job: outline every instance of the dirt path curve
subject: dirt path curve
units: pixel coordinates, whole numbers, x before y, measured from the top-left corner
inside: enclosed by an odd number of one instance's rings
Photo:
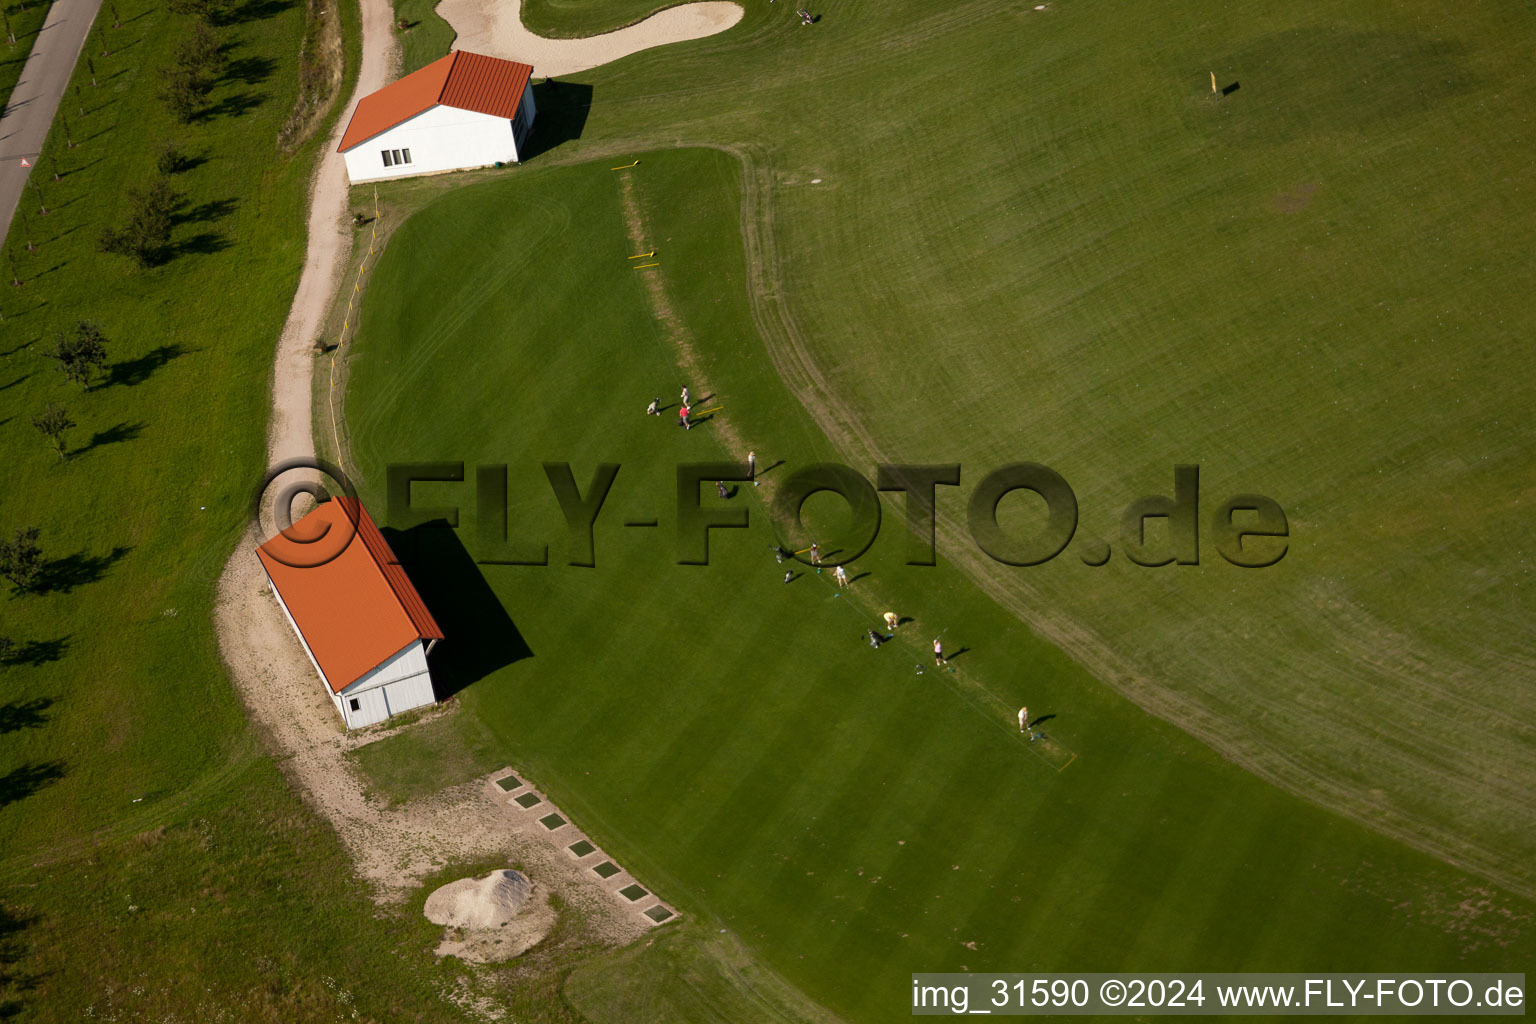
[[[345,219],[348,203],[348,183],[344,161],[336,148],[359,98],[386,85],[396,61],[389,0],[361,0],[362,58],[356,87],[327,144],[312,184],[306,258],[296,294],[278,344],[273,377],[273,414],[268,437],[268,464],[284,458],[314,455],[311,390],[314,365],[312,346],[339,285],[339,279],[350,252],[352,236]]]
[[[536,35],[524,27],[521,17],[521,0],[441,0],[436,10],[457,33],[455,47],[531,64],[539,76],[561,76],[595,67],[656,46],[715,35],[735,25],[745,13],[737,3],[711,0],[667,8],[633,25],[600,35],[576,39],[549,39]]]
[[[321,684],[268,589],[268,583],[253,552],[258,537],[254,526],[240,542],[220,578],[215,620],[220,649],[249,713],[304,799],[331,823],[378,901],[400,901],[445,862],[503,855],[525,866],[536,885],[561,894],[567,904],[585,909],[579,916],[587,939],[616,944],[629,942],[655,923],[640,914],[651,900],[628,904],[614,895],[616,886],[635,880],[626,873],[598,882],[563,846],[485,778],[400,806],[385,806],[368,796],[347,755],[359,745],[382,738],[380,730],[345,735]],[[314,455],[312,381],[316,365],[311,346],[339,288],[352,243],[344,162],[335,149],[358,98],[385,85],[396,62],[389,0],[362,0],[362,61],[355,93],[327,144],[313,179],[305,263],[290,312],[278,342],[273,373],[273,414],[268,435],[268,463]],[[612,40],[580,51],[593,63],[667,40],[641,35],[615,49]],[[726,27],[742,13],[734,4],[717,4],[734,12]]]

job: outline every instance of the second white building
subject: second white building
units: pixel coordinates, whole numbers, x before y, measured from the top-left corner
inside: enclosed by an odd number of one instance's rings
[[[536,115],[531,65],[464,51],[456,51],[360,100],[339,145],[352,183],[476,168],[520,161]]]

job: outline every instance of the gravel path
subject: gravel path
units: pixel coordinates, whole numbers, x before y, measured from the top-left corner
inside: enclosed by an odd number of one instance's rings
[[[379,729],[346,735],[311,665],[269,591],[254,550],[258,535],[253,527],[241,541],[220,579],[215,621],[221,652],[250,714],[305,800],[331,823],[380,902],[398,902],[420,885],[422,879],[449,861],[501,856],[525,866],[533,879],[587,912],[582,917],[590,938],[622,945],[655,925],[641,914],[655,897],[629,905],[614,895],[615,887],[634,880],[626,873],[602,883],[564,849],[577,830],[547,831],[487,779],[473,781],[397,807],[369,799],[346,754],[361,744],[382,738]],[[314,455],[311,380],[317,365],[311,348],[340,285],[352,244],[345,165],[335,148],[359,97],[384,86],[397,65],[389,0],[362,0],[362,61],[356,90],[328,143],[312,181],[306,259],[294,300],[277,346],[272,382],[273,411],[268,440],[268,462]],[[743,11],[732,3],[701,3],[665,12],[628,29],[587,40],[547,41],[521,32],[549,50],[518,50],[514,55],[537,63],[546,75],[584,68],[665,42],[715,33],[738,21]]]
[[[555,77],[583,71],[656,46],[715,35],[735,25],[744,15],[744,9],[736,3],[712,0],[669,8],[624,29],[581,39],[545,39],[525,29],[520,16],[521,0],[441,0],[436,10],[458,34],[454,47],[531,64],[538,76]]]

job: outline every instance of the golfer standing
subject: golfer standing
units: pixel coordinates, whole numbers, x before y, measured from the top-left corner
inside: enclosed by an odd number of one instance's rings
[[[691,430],[690,415],[690,409],[686,402],[679,407],[679,425]]]
[[[1021,733],[1026,731],[1029,718],[1027,706],[1020,708],[1018,715],[1018,719]]]
[[[749,476],[754,484],[754,486],[758,486],[758,480],[756,482],[755,451],[749,451],[748,457],[749,469]]]
[[[839,565],[835,567],[834,576],[840,588],[848,586],[849,582],[843,565]]]
[[[681,403],[685,406],[689,404],[690,397],[688,386],[683,386],[680,393]]]
[[[820,565],[819,546],[814,540],[810,548],[811,560],[813,565]]]
[[[941,638],[936,637],[933,641],[933,650],[936,666],[942,667],[947,663],[943,653]]]

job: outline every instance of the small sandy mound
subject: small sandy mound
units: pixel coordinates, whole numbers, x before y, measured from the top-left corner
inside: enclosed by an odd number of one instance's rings
[[[528,879],[517,871],[508,869],[493,872],[484,878],[466,878],[444,885],[433,892],[426,901],[424,914],[432,922],[450,927],[470,929],[497,928],[511,921],[522,909],[532,893],[532,886]]]
[[[520,955],[545,937],[555,922],[556,914],[542,894],[535,895],[533,886],[528,878],[515,870],[502,869],[481,878],[460,879],[436,889],[425,902],[424,914],[430,921],[448,928],[436,952],[439,956],[452,955],[471,962],[503,960]]]

